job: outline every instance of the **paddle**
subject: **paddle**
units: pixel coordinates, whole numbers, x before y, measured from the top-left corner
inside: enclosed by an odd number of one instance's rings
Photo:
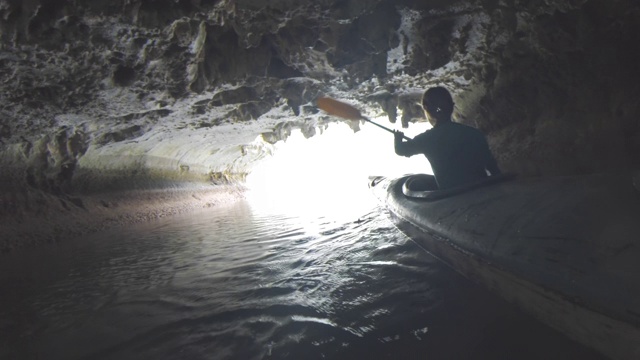
[[[366,121],[383,129],[392,133],[395,131],[373,121],[362,115],[358,109],[349,104],[327,97],[321,97],[317,99],[317,106],[329,114],[335,116],[351,120],[362,120]],[[403,136],[404,139],[411,140],[411,137]]]

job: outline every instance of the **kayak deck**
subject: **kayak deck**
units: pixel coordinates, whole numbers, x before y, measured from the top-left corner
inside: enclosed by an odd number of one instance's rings
[[[378,180],[372,188],[387,205],[397,226],[419,245],[464,275],[485,285],[570,336],[614,358],[640,358],[640,194],[627,176],[595,175],[589,176],[525,179],[503,182],[435,200],[409,198],[403,194],[402,188],[407,178]]]

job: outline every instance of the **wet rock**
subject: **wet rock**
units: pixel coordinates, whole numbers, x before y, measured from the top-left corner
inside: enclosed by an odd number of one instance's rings
[[[270,144],[274,144],[280,141],[285,140],[291,135],[292,125],[286,122],[278,123],[271,132],[266,132],[261,134],[264,141]]]
[[[133,139],[142,135],[144,132],[140,125],[133,125],[117,131],[108,132],[102,135],[94,141],[95,144],[100,145],[105,145],[109,143],[125,141],[126,140]]]
[[[398,101],[397,95],[391,94],[388,90],[383,90],[370,95],[367,97],[369,100],[374,101],[379,104],[385,113],[387,113],[389,121],[392,123],[395,123],[397,119]]]
[[[113,73],[112,78],[114,84],[118,86],[130,86],[135,82],[136,78],[136,72],[134,68],[123,66],[118,66]]]
[[[307,136],[319,134],[329,121],[341,121],[316,110],[313,102],[320,94],[349,100],[365,113],[386,113],[392,123],[399,117],[403,127],[425,119],[418,99],[426,88],[439,84],[453,91],[458,121],[478,127],[489,135],[489,141],[503,168],[527,175],[569,174],[634,169],[640,165],[639,97],[640,53],[636,50],[640,35],[640,5],[633,1],[547,1],[543,2],[371,0],[272,1],[236,0],[206,1],[202,0],[56,1],[0,1],[0,118],[0,164],[15,170],[1,175],[40,189],[54,189],[73,182],[89,166],[107,166],[99,162],[83,165],[73,160],[87,153],[95,160],[123,154],[152,154],[179,176],[178,163],[188,165],[190,175],[233,166],[236,151],[262,134],[267,144],[282,140],[297,127]],[[139,169],[139,173],[149,174],[158,169]],[[205,145],[188,147],[197,141]]]
[[[424,111],[421,104],[423,92],[413,92],[411,93],[406,93],[398,95],[398,108],[402,111],[402,115],[401,122],[403,128],[407,128],[410,122],[418,121],[425,118]]]
[[[258,97],[258,93],[254,87],[246,86],[242,86],[235,89],[228,90],[224,90],[217,93],[212,97],[209,103],[210,106],[220,106],[230,104],[236,104],[245,102],[248,100],[254,100]]]
[[[283,81],[280,86],[279,94],[286,99],[288,105],[296,116],[300,115],[300,107],[313,101],[320,95],[322,86],[320,82],[311,78],[301,78],[297,77]]]

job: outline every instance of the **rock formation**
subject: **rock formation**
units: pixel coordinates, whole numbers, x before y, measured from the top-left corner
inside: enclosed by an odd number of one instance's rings
[[[640,167],[640,47],[640,5],[634,0],[467,0],[327,0],[305,1],[277,0],[93,0],[0,0],[0,218],[4,224],[32,216],[42,204],[58,203],[59,211],[85,211],[76,199],[109,190],[146,189],[192,182],[232,183],[240,180],[274,143],[287,137],[295,127],[312,136],[333,119],[318,111],[313,101],[322,94],[349,101],[370,115],[386,114],[391,122],[422,121],[422,111],[414,104],[424,89],[433,85],[446,85],[455,95],[457,119],[486,131],[502,168],[527,176],[576,174],[609,171],[628,171]],[[20,246],[15,232],[3,233],[2,249]]]

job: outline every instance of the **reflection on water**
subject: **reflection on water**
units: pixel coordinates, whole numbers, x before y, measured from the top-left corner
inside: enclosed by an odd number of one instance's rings
[[[4,256],[1,265],[0,331],[4,334],[0,342],[0,359],[372,359],[561,359],[570,358],[593,359],[597,356],[510,307],[498,299],[460,277],[417,248],[393,227],[380,207],[373,206],[347,220],[323,215],[300,217],[272,212],[242,203],[108,233],[42,250],[39,254]]]

